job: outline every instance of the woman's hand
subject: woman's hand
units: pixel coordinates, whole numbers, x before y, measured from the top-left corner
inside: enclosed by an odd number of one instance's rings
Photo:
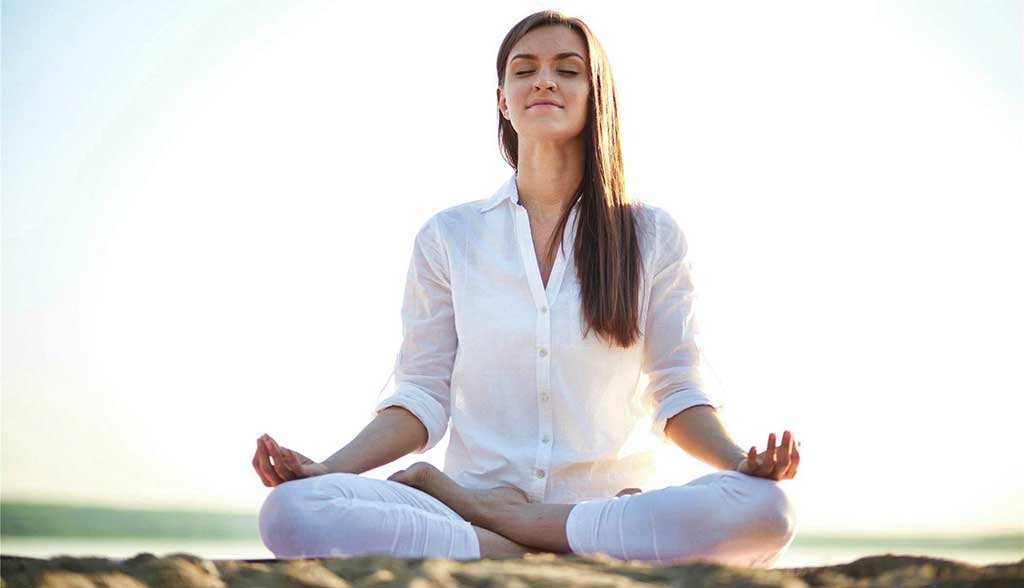
[[[264,434],[257,441],[257,449],[252,463],[265,486],[273,487],[291,480],[326,474],[328,470],[323,464],[317,463],[296,451],[281,447],[268,435]]]
[[[768,445],[766,452],[758,454],[756,450],[756,446],[752,446],[746,457],[739,461],[734,469],[739,472],[754,476],[777,480],[791,479],[795,477],[800,459],[799,450],[800,442],[796,440],[788,430],[783,435],[782,442],[779,447],[775,446],[776,437],[774,433],[769,434]]]

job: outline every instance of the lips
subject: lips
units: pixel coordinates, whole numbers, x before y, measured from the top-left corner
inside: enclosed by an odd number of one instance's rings
[[[528,108],[531,108],[535,106],[546,105],[554,106],[560,108],[562,106],[553,101],[545,100],[540,100],[529,105]]]

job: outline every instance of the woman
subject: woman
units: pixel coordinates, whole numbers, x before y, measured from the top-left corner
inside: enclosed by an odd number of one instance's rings
[[[508,33],[498,52],[499,144],[515,172],[491,198],[454,206],[434,215],[417,232],[402,309],[404,339],[396,364],[396,392],[376,405],[374,419],[352,442],[319,464],[262,436],[252,464],[266,486],[274,487],[260,512],[260,532],[266,546],[279,558],[386,553],[398,556],[466,559],[531,552],[594,554],[664,563],[703,559],[736,565],[769,566],[793,540],[796,516],[778,481],[794,477],[799,459],[796,439],[786,430],[778,447],[772,433],[765,452],[744,451],[730,439],[701,385],[692,327],[692,288],[685,238],[675,220],[662,210],[625,197],[613,77],[602,48],[583,21],[548,10],[527,16]],[[655,434],[720,470],[686,484],[643,492],[638,488],[650,473],[643,463],[616,457],[632,427],[643,413],[653,414]],[[437,444],[451,423],[444,473],[423,461],[380,481],[357,475],[412,452],[423,453]],[[641,373],[648,376],[647,386],[637,386]]]

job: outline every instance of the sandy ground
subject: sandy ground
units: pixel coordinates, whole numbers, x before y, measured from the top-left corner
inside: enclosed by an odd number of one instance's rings
[[[180,552],[159,558],[147,552],[122,561],[100,558],[57,557],[44,559],[10,556],[0,557],[0,588],[40,587],[45,588],[200,588],[397,587],[420,588],[443,587],[503,588],[612,587],[661,587],[686,588],[708,586],[755,588],[820,586],[837,587],[970,587],[975,588],[1024,587],[1024,559],[1016,563],[976,566],[962,562],[916,556],[882,555],[862,558],[846,564],[818,567],[767,569],[737,568],[701,561],[669,566],[620,561],[609,557],[542,554],[490,558],[476,561],[398,558],[386,556],[283,560],[208,560]]]

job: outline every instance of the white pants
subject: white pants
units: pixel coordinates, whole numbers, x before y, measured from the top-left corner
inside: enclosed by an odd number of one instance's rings
[[[770,567],[793,540],[796,529],[795,512],[779,482],[730,471],[717,471],[684,484],[621,497],[581,502],[571,509],[565,528],[572,553],[583,555],[602,553],[618,559],[670,563],[701,559],[739,566]],[[478,539],[472,525],[439,500],[422,491],[396,482],[367,478],[353,474],[336,473],[285,482],[272,489],[259,512],[259,530],[263,543],[278,559],[348,555],[387,554],[399,557],[422,557],[473,560],[481,557]]]

